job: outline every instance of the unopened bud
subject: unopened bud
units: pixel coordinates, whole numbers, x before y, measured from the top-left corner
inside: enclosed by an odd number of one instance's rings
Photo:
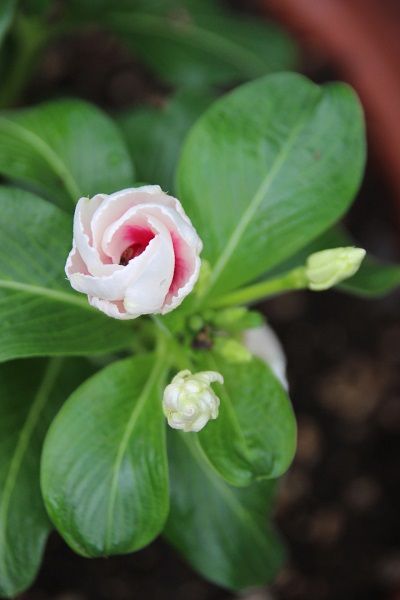
[[[188,370],[184,370],[179,372],[165,389],[163,399],[163,409],[169,425],[175,429],[180,429],[186,432],[198,432],[205,426],[210,419],[216,419],[218,415],[220,401],[218,397],[212,389],[210,384],[214,382],[223,383],[223,378],[220,373],[212,371],[204,371],[193,374]]]
[[[214,350],[226,360],[233,363],[238,363],[249,362],[252,356],[250,351],[243,344],[236,340],[231,338],[226,339],[224,338],[217,338],[214,343]]]
[[[308,284],[308,288],[314,291],[322,291],[330,288],[342,281],[354,275],[358,270],[366,254],[365,249],[354,247],[341,247],[339,248],[329,249],[311,254],[306,261],[305,272]]]

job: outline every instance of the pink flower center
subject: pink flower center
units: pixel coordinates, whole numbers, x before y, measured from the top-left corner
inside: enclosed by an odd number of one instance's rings
[[[150,242],[154,237],[154,233],[150,230],[140,227],[128,226],[124,237],[131,242],[121,254],[119,264],[123,266],[128,265],[129,261],[143,253]]]

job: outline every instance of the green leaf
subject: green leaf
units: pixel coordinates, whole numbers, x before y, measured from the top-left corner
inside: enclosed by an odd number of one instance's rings
[[[50,199],[64,206],[76,201],[82,196],[113,192],[131,186],[134,178],[131,160],[116,125],[96,107],[82,101],[74,100],[65,100],[41,104],[33,108],[0,113],[0,173],[11,180],[15,180]]]
[[[135,0],[134,5],[134,10],[147,11],[153,14],[168,15],[169,13],[181,10],[199,10],[200,8],[208,14],[220,15],[223,11],[219,1],[211,0]],[[89,19],[105,17],[110,9],[110,4],[109,0],[69,0],[67,8],[70,17],[75,17]],[[133,5],[132,0],[119,0],[118,5],[118,9],[126,11],[131,11]]]
[[[204,357],[200,367],[220,372],[224,378],[224,385],[215,384],[216,392],[221,401],[218,419],[209,422],[205,428],[198,434],[200,444],[211,465],[231,484],[241,486],[246,485],[258,479],[279,477],[287,470],[294,456],[296,445],[296,424],[291,404],[286,392],[264,361],[255,358],[247,362],[228,362],[216,354]]]
[[[46,539],[51,527],[42,500],[39,482],[40,460],[43,440],[48,426],[65,397],[80,383],[90,370],[87,364],[76,360],[51,359],[50,361],[19,361],[0,366],[0,452],[1,456],[0,469],[0,596],[12,597],[29,586],[34,578],[39,567]]]
[[[364,297],[368,297],[373,298],[385,295],[393,291],[400,286],[400,265],[384,263],[370,256],[368,254],[358,272],[351,278],[341,283],[338,287],[346,292]]]
[[[171,498],[171,508],[165,531],[165,535],[172,545],[187,559],[190,564],[206,578],[222,586],[238,590],[257,585],[261,585],[273,579],[283,560],[283,550],[279,540],[268,521],[267,516],[270,512],[275,484],[271,480],[258,483],[246,488],[235,488],[228,485],[208,467],[197,447],[191,434],[171,432],[169,436],[169,447]]]
[[[184,145],[178,172],[178,192],[204,243],[203,257],[212,265],[208,294],[218,295],[253,280],[295,252],[340,218],[351,202],[357,190],[363,170],[365,155],[364,128],[360,105],[353,91],[342,83],[319,87],[297,74],[279,74],[269,76],[243,86],[214,103],[193,127]]]
[[[150,356],[141,356],[113,363],[81,386],[67,401],[51,426],[45,442],[42,461],[42,490],[49,515],[62,536],[77,553],[87,557],[127,553],[138,549],[149,543],[162,529],[168,512],[168,482],[164,418],[161,406],[160,389],[164,366],[163,359]]]
[[[274,71],[292,68],[295,62],[295,52],[293,43],[276,25],[247,17],[242,14],[237,16],[231,11],[213,8],[211,3],[189,2],[181,2],[174,3],[147,3],[143,8],[135,5],[134,10],[113,7],[101,17],[104,24],[122,38],[134,51],[156,74],[161,80],[174,85],[203,85],[223,84],[250,79]]]
[[[118,121],[137,171],[137,178],[141,181],[159,184],[163,190],[174,193],[174,177],[177,163],[183,140],[190,127],[211,102],[213,94],[195,90],[183,90],[178,93],[161,108],[141,108],[129,111],[120,116]]]
[[[38,15],[46,21],[46,13],[51,10],[52,6],[52,0],[24,0],[23,5],[23,9],[25,14],[30,15]]]
[[[308,243],[303,246],[294,254],[287,259],[277,265],[269,275],[279,275],[289,271],[305,264],[310,254],[326,249],[344,246],[349,246],[354,245],[354,242],[341,225],[336,225],[328,229]]]
[[[130,344],[132,336],[132,326],[109,318],[90,307],[85,297],[73,291],[66,279],[63,269],[72,241],[72,227],[71,218],[54,206],[28,192],[12,188],[0,187],[0,361],[21,357],[51,355],[80,355],[105,353],[126,347]]]
[[[5,37],[12,23],[17,3],[16,0],[2,0],[0,7],[0,48]]]

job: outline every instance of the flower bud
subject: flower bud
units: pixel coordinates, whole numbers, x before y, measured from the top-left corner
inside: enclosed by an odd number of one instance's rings
[[[179,372],[165,389],[163,399],[163,410],[170,426],[175,429],[180,429],[186,432],[198,432],[205,426],[210,419],[217,419],[220,401],[218,397],[211,388],[210,384],[214,382],[223,383],[223,378],[220,373],[212,371],[204,371],[193,374],[188,370],[184,370]]]
[[[340,282],[354,275],[358,270],[366,254],[365,250],[361,248],[351,247],[341,247],[339,248],[329,249],[311,254],[306,261],[305,272],[307,278],[309,290],[320,291],[328,289]]]
[[[237,363],[249,362],[252,356],[250,351],[240,342],[234,339],[230,338],[217,338],[214,343],[214,350],[220,355],[228,362]]]

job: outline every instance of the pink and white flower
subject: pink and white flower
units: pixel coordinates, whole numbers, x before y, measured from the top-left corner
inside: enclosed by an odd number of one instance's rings
[[[132,319],[144,314],[167,313],[177,307],[192,290],[199,276],[202,243],[179,201],[163,192],[159,186],[143,186],[138,188],[126,189],[109,195],[98,194],[92,198],[81,198],[77,205],[74,218],[73,246],[66,263],[65,271],[73,289],[88,295],[90,304],[110,316],[119,319]]]

